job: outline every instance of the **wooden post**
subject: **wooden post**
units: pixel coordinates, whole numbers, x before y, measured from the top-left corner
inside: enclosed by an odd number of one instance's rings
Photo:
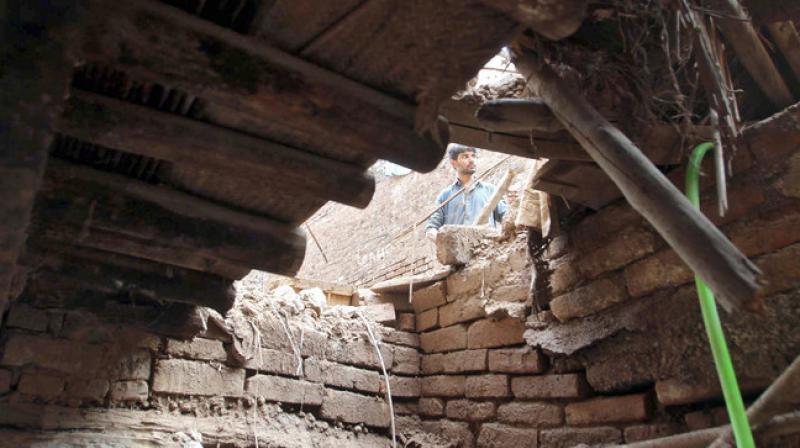
[[[729,312],[741,307],[756,308],[755,297],[759,289],[758,278],[760,271],[700,212],[694,208],[684,196],[642,153],[629,139],[600,115],[581,94],[572,89],[549,68],[528,54],[516,54],[515,62],[518,69],[528,80],[532,94],[540,96],[570,132],[618,187],[633,208],[639,212],[653,226],[689,267],[708,283],[716,294],[720,304]]]
[[[476,218],[473,225],[483,225],[488,223],[489,218],[505,193],[506,193],[516,173],[512,168],[506,171],[499,185],[493,195]]]
[[[783,55],[793,72],[797,82],[800,82],[800,37],[792,21],[784,21],[782,22],[771,23],[766,26],[774,42]]]

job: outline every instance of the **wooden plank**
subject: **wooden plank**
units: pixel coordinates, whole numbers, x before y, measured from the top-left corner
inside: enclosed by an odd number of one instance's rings
[[[586,15],[588,0],[533,1],[525,0],[484,0],[485,3],[513,17],[521,23],[529,26],[538,33],[552,40],[561,40],[573,34],[581,25]]]
[[[556,132],[564,129],[562,125],[548,108],[540,99],[532,98],[495,99],[482,105],[475,113],[476,119],[482,124],[484,128],[493,132],[534,130],[542,132]]]
[[[542,167],[533,182],[533,189],[553,194],[597,210],[621,197],[622,193],[603,171],[595,163],[550,160]]]
[[[58,126],[61,132],[98,145],[181,164],[186,164],[222,171],[229,170],[238,177],[246,177],[275,179],[277,189],[269,194],[289,194],[306,193],[317,197],[363,208],[369,203],[374,192],[374,179],[357,166],[328,159],[279,144],[156,110],[87,92],[73,91]]]
[[[415,109],[412,105],[383,94],[269,46],[254,37],[239,34],[155,1],[107,2],[91,1],[96,19],[74,44],[88,62],[112,66],[139,80],[153,82],[179,89],[203,100],[202,120],[309,150],[333,158],[366,166],[379,157],[421,171],[429,171],[437,166],[445,148],[432,139],[419,136],[414,130]]]
[[[532,147],[530,137],[524,137],[502,133],[494,133],[483,130],[450,123],[450,142],[523,157],[532,158],[544,158],[566,160],[590,160],[589,156],[575,141],[558,141],[536,138]]]
[[[794,103],[794,99],[785,82],[776,67],[756,31],[747,14],[737,0],[714,0],[705,2],[707,6],[733,18],[718,17],[717,22],[720,30],[725,38],[731,45],[739,60],[760,88],[777,108],[784,108]]]
[[[635,145],[596,111],[582,95],[563,82],[553,70],[537,61],[534,56],[517,54],[514,63],[529,80],[529,88],[534,95],[543,99],[597,163],[619,188],[632,207],[640,213],[660,234],[688,266],[709,284],[723,308],[730,312],[742,307],[757,308],[756,295],[760,288],[758,281],[760,272],[700,211],[696,209],[642,153]]]
[[[9,0],[2,3],[3,17],[0,21],[0,52],[3,56],[0,72],[0,91],[3,99],[0,105],[0,148],[0,241],[0,314],[4,313],[8,303],[12,276],[14,275],[17,258],[24,245],[35,193],[38,189],[52,138],[51,129],[53,118],[59,113],[67,87],[66,82],[74,61],[65,48],[65,42],[69,42],[68,31],[82,20],[74,2],[30,2],[22,0]]]
[[[355,292],[355,288],[351,286],[318,280],[308,279],[294,278],[290,280],[293,287],[298,290],[313,288],[321,288],[325,293],[329,292],[338,295],[350,297]]]
[[[452,267],[448,266],[439,270],[428,273],[386,280],[378,283],[370,287],[373,292],[380,293],[399,293],[408,292],[410,283],[415,291],[416,290],[432,284],[447,277],[453,271]]]
[[[301,264],[305,249],[304,236],[290,226],[259,217],[235,211],[171,189],[151,185],[131,179],[51,159],[47,171],[45,185],[37,200],[34,229],[45,237],[205,272],[211,272],[229,278],[239,278],[254,268],[284,274],[294,274]]]
[[[26,264],[35,264],[36,273],[25,293],[28,297],[37,296],[40,304],[61,308],[80,308],[87,304],[83,291],[94,291],[111,297],[118,296],[144,299],[159,302],[174,302],[211,308],[224,315],[234,304],[235,292],[232,286],[232,280],[203,272],[190,270],[109,252],[34,238],[27,245]],[[90,308],[95,308],[97,303],[89,301]]]
[[[766,25],[771,37],[789,65],[794,75],[796,82],[800,82],[800,38],[793,22],[789,21],[783,21]]]

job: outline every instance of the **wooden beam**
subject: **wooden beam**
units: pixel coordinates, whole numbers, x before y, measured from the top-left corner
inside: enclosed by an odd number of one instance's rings
[[[116,68],[141,81],[155,82],[167,87],[179,89],[202,100],[203,106],[200,118],[204,121],[295,146],[333,158],[366,166],[380,157],[420,171],[429,171],[436,167],[443,154],[447,136],[421,137],[414,130],[415,110],[413,106],[266,45],[258,39],[228,30],[160,2],[145,0],[126,2],[108,2],[90,0],[96,21],[87,26],[75,46],[87,62]]]
[[[3,99],[0,103],[0,178],[0,314],[4,313],[7,306],[17,259],[24,245],[35,194],[39,187],[52,137],[51,126],[62,106],[73,61],[67,51],[65,43],[69,41],[68,33],[82,18],[76,2],[65,0],[33,3],[23,0],[6,0],[0,6],[0,52],[3,56],[0,72],[0,91]]]
[[[481,106],[475,113],[477,120],[482,124],[484,128],[493,132],[522,131],[531,129],[542,132],[555,132],[565,129],[544,102],[536,98],[525,99],[520,97],[512,99],[501,99],[489,101]]]
[[[490,217],[501,200],[507,191],[516,174],[516,170],[510,169],[505,171],[506,172],[498,185],[497,189],[476,218],[473,225],[480,226],[488,223]]]
[[[789,65],[795,77],[795,82],[800,82],[800,38],[793,22],[789,21],[784,21],[767,24],[767,28],[771,37]]]
[[[264,218],[239,212],[172,189],[150,185],[139,181],[52,159],[48,166],[44,187],[37,199],[34,230],[43,237],[201,271],[214,273],[227,278],[238,279],[254,268],[292,276],[301,264],[305,250],[305,237],[290,226]]]
[[[720,304],[729,312],[742,307],[757,308],[756,295],[760,288],[758,281],[759,271],[702,213],[697,210],[641,152],[629,139],[600,115],[581,94],[573,90],[549,67],[540,63],[531,55],[517,53],[514,61],[517,67],[529,81],[530,93],[543,99],[561,121],[617,186],[631,205],[650,223],[693,271],[707,282],[715,293]]]
[[[757,33],[749,17],[737,0],[710,0],[703,2],[705,6],[722,13],[733,18],[717,17],[718,26],[724,37],[731,45],[739,60],[760,88],[775,106],[782,109],[794,103],[793,96],[776,67]]]
[[[557,141],[535,138],[532,145],[531,138],[501,133],[493,133],[485,130],[462,126],[450,122],[450,142],[486,149],[507,154],[530,158],[542,158],[566,160],[591,160],[590,156],[574,141]]]
[[[153,301],[175,302],[212,308],[224,315],[234,305],[235,295],[232,280],[208,273],[190,270],[110,252],[34,238],[27,245],[25,260],[32,270],[32,281],[25,293],[29,300],[33,296],[47,295],[45,306],[65,308],[80,308],[84,303],[85,296],[80,291],[94,291],[110,296],[131,295]]]
[[[549,39],[558,40],[565,38],[573,34],[581,25],[586,15],[587,5],[587,0],[483,0],[486,4],[507,14],[523,24],[530,26],[533,30]]]
[[[304,192],[317,197],[363,208],[369,203],[374,192],[374,179],[364,173],[362,167],[325,158],[269,141],[168,113],[83,91],[73,90],[58,125],[59,131],[85,141],[114,149],[177,163],[230,171],[237,175],[275,179],[286,191],[271,191],[265,194],[293,194]]]

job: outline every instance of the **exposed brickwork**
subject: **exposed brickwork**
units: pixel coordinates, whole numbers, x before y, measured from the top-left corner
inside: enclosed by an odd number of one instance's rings
[[[466,397],[471,398],[505,398],[510,396],[509,379],[508,375],[480,375],[478,376],[468,376],[465,383]]]
[[[387,403],[380,399],[375,397],[370,397],[348,392],[333,390],[325,390],[324,397],[320,411],[322,416],[329,419],[349,423],[364,423],[370,426],[384,428],[388,427],[390,423],[389,408]]]
[[[128,380],[126,381],[118,381],[111,384],[110,391],[110,399],[116,401],[136,401],[143,402],[147,400],[149,395],[149,387],[146,381],[142,380]]]
[[[552,313],[560,320],[563,321],[596,313],[628,298],[627,294],[619,279],[611,278],[604,278],[593,282],[587,285],[557,297],[553,299],[550,303]]]
[[[325,389],[322,385],[313,383],[307,381],[266,375],[257,375],[247,378],[245,389],[248,394],[271,401],[299,404],[318,405],[322,404]]]
[[[673,250],[664,250],[628,266],[624,270],[625,280],[629,294],[633,297],[637,297],[654,292],[659,289],[684,284],[693,281],[693,273],[677,255]]]
[[[439,317],[439,308],[431,308],[416,315],[416,328],[420,331],[427,331],[438,327],[439,323],[438,321]]]
[[[110,386],[109,381],[105,379],[88,378],[90,379],[72,379],[67,382],[65,391],[68,396],[79,399],[94,402],[99,402],[103,400],[109,392]],[[136,381],[144,381],[142,380],[133,380]]]
[[[446,305],[439,308],[439,326],[446,327],[457,323],[473,321],[486,315],[482,300],[475,298],[467,298],[454,301]]]
[[[477,443],[478,448],[503,448],[507,447],[520,448],[537,448],[538,444],[538,431],[534,429],[519,428],[495,423],[491,423],[482,425],[480,431]]]
[[[224,349],[221,341],[211,339],[197,338],[190,341],[182,341],[171,339],[168,340],[166,346],[166,353],[172,356],[200,360],[208,360],[225,361],[227,358],[227,354]]]
[[[578,265],[581,272],[589,278],[593,278],[626,265],[654,251],[659,244],[659,238],[651,231],[638,227],[630,227],[615,236],[611,242],[584,256],[579,260]]]
[[[415,398],[421,396],[421,388],[420,379],[415,377],[410,377],[390,376],[390,384],[392,396],[407,398]],[[381,377],[380,388],[380,392],[385,393],[386,389],[385,382]]]
[[[392,373],[406,375],[417,375],[420,370],[420,356],[417,349],[406,347],[396,346],[392,348],[393,355],[393,359],[389,367]]]
[[[654,423],[656,424],[637,425],[626,427],[624,430],[624,439],[626,443],[631,443],[641,441],[665,437],[682,432],[683,429],[681,425],[674,423]]]
[[[247,360],[244,365],[247,369],[251,369],[260,371],[290,376],[296,376],[298,360],[293,354],[278,350],[265,348],[255,349],[253,357]]]
[[[46,312],[28,305],[19,303],[15,303],[10,309],[8,315],[6,325],[10,328],[20,328],[34,331],[43,332],[47,331],[50,318]]]
[[[649,398],[645,393],[625,396],[602,398],[598,398],[582,402],[568,404],[565,410],[567,423],[571,425],[582,426],[605,423],[615,423],[643,421],[649,418],[651,407]]]
[[[598,427],[594,428],[569,428],[547,429],[541,431],[540,436],[540,443],[542,447],[555,448],[569,448],[580,444],[595,445],[619,443],[622,442],[622,436],[619,429],[611,427]]]
[[[531,373],[539,373],[543,371],[546,365],[546,362],[540,351],[526,347],[522,348],[500,349],[488,350],[488,367],[490,371],[502,373],[516,373],[520,374]]]
[[[475,443],[475,438],[467,422],[458,422],[445,419],[440,420],[423,422],[422,427],[425,431],[441,435],[447,440],[454,441],[459,447],[468,448],[473,448]]]
[[[486,319],[482,319],[471,324],[468,331],[467,342],[467,347],[471,349],[486,348],[493,348],[525,343],[523,336],[525,328],[523,323],[518,320],[512,318],[500,319],[502,320]]]
[[[397,329],[406,332],[412,332],[416,331],[416,324],[415,326],[416,317],[414,313],[398,313],[397,318]]]
[[[8,370],[4,369],[0,369],[0,394],[4,394],[8,392],[11,388],[12,382],[12,373]]]
[[[522,424],[533,427],[544,426],[556,426],[561,424],[563,420],[563,410],[559,405],[546,403],[534,402],[523,402],[519,401],[499,405],[497,412],[499,422],[514,424]]]
[[[465,387],[466,377],[459,375],[438,375],[425,377],[421,378],[421,395],[425,397],[461,397],[465,396]]]
[[[381,380],[378,372],[339,364],[314,358],[309,358],[305,360],[304,367],[306,379],[313,382],[320,382],[327,385],[353,390],[374,393],[379,392],[381,387]]]
[[[427,417],[439,417],[444,415],[445,409],[445,404],[444,400],[437,398],[420,398],[418,403],[419,411],[419,415]]]
[[[420,339],[421,349],[426,353],[434,353],[467,349],[467,325],[460,324],[421,334]]]
[[[229,396],[238,396],[242,394],[244,387],[244,381],[245,373],[244,369],[238,369],[222,366],[218,369],[206,363],[179,359],[167,359],[156,362],[153,380],[153,391],[163,393],[208,396],[214,395]]]
[[[446,304],[447,290],[447,285],[446,281],[440,281],[434,284],[413,292],[413,302],[412,302],[415,312],[419,313],[423,311],[437,307]]]
[[[588,387],[582,375],[578,374],[553,374],[552,375],[513,377],[511,383],[511,387],[514,397],[521,399],[540,399],[563,398],[580,398],[586,394]]]
[[[446,415],[448,419],[475,422],[479,422],[493,419],[495,416],[496,405],[491,402],[479,402],[461,399],[448,401],[446,405]]]
[[[44,398],[54,398],[60,395],[65,386],[65,380],[60,376],[43,372],[34,371],[32,372],[23,372],[18,383],[17,390],[21,393]]]
[[[488,350],[484,349],[466,350],[440,354],[423,355],[421,361],[421,369],[422,373],[427,375],[441,373],[457,373],[480,372],[485,371],[487,367],[487,356]]]

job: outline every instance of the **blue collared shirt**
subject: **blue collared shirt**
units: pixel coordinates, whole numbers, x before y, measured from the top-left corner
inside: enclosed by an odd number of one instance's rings
[[[479,181],[472,187],[435,212],[429,219],[426,225],[426,229],[432,228],[437,229],[444,225],[472,225],[477,217],[496,191],[496,187],[490,184]],[[494,227],[501,221],[507,210],[507,205],[504,199],[501,199],[490,216],[489,224]],[[463,184],[458,180],[444,189],[437,197],[435,204],[439,205],[461,189]]]

